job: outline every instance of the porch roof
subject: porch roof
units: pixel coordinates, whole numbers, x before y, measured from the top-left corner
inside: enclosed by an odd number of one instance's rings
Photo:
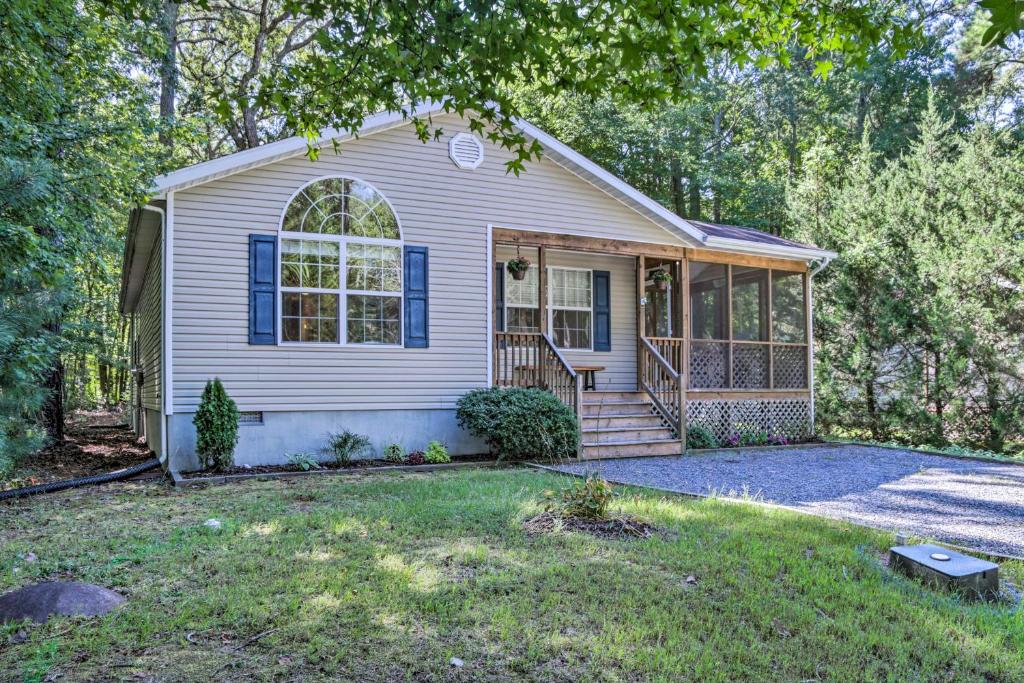
[[[690,219],[689,222],[699,228],[706,234],[711,237],[740,240],[747,242],[805,249],[817,249],[817,247],[787,239],[753,228],[724,224],[720,224]]]

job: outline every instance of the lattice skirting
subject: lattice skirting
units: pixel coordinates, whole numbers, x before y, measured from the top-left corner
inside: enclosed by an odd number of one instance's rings
[[[712,431],[720,441],[745,431],[766,432],[771,435],[782,435],[793,441],[807,438],[811,435],[810,412],[810,399],[691,400],[686,403],[687,425],[700,424]]]

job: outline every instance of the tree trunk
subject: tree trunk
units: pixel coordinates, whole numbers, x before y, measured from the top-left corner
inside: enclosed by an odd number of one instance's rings
[[[713,171],[712,190],[713,201],[712,208],[712,222],[721,223],[721,203],[720,188],[717,181],[721,174],[722,133],[722,123],[724,114],[724,110],[718,110],[713,117],[713,128],[714,144],[712,153],[713,157],[712,167]]]
[[[701,220],[701,201],[700,188],[698,176],[698,172],[694,169],[690,173],[688,177],[689,209],[687,217],[696,220]]]
[[[864,384],[865,398],[865,406],[869,423],[869,428],[873,440],[880,441],[882,437],[878,415],[878,410],[875,384],[873,379],[867,379]]]
[[[682,173],[678,159],[673,158],[671,162],[671,194],[675,213],[681,217],[686,217],[687,213],[686,200],[686,196],[683,185]]]
[[[61,442],[64,437],[64,363],[58,352],[54,356],[50,370],[44,380],[43,385],[46,392],[46,397],[41,410],[41,419],[51,442]],[[57,321],[47,324],[48,329],[56,338],[61,336],[61,323]]]
[[[940,350],[935,350],[932,355],[933,357],[933,380],[932,401],[934,413],[936,421],[935,428],[935,435],[936,443],[940,445],[945,443],[944,428],[944,402],[941,381],[942,356]]]
[[[988,422],[986,448],[991,451],[1001,453],[1005,446],[1005,434],[1002,424],[1001,414],[1002,410],[1002,402],[1000,396],[1001,383],[997,375],[990,370],[986,374],[986,399],[988,415]]]
[[[179,3],[172,0],[164,0],[162,5],[161,30],[165,40],[165,48],[160,61],[160,98],[159,109],[161,124],[159,139],[160,143],[170,152],[173,147],[173,127],[175,120],[175,108],[176,88],[178,75],[177,60],[178,39],[177,34],[177,26]]]

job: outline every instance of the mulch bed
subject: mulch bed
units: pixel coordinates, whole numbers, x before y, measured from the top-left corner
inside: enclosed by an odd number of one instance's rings
[[[237,465],[224,470],[216,471],[200,471],[179,473],[180,478],[192,479],[216,476],[273,474],[316,471],[358,470],[374,467],[392,467],[396,465],[406,465],[410,463],[396,463],[380,459],[358,459],[346,465],[341,465],[333,461],[324,461],[319,463],[319,467],[313,470],[304,470],[299,466],[288,463],[277,465],[255,465],[251,466]],[[490,462],[494,460],[494,456],[487,454],[474,454],[476,455],[458,456],[452,458],[451,463],[478,462]]]
[[[672,534],[667,530],[647,523],[639,519],[625,516],[612,518],[605,520],[595,520],[563,515],[547,511],[523,521],[523,528],[530,534],[554,533],[560,531],[573,531],[587,533],[600,538],[616,540],[643,539],[658,536],[668,538]]]
[[[33,485],[100,474],[122,469],[146,461],[154,456],[147,446],[126,425],[114,425],[92,426],[86,421],[72,421],[66,428],[65,439],[61,442],[53,444],[19,462],[8,480],[0,482],[0,490]],[[108,417],[101,422],[111,421]]]

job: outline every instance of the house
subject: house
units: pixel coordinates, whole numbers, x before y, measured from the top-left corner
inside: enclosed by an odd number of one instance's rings
[[[585,456],[681,453],[680,430],[699,422],[721,436],[746,429],[806,436],[813,427],[811,277],[835,254],[748,229],[682,219],[527,122],[520,130],[543,145],[545,157],[517,177],[505,171],[511,153],[474,135],[461,117],[422,107],[444,131],[442,139],[420,143],[402,113],[370,116],[358,136],[324,135],[342,142],[310,162],[304,138],[287,139],[159,176],[151,202],[130,213],[119,307],[131,322],[134,383],[133,422],[167,467],[182,471],[198,467],[192,418],[207,380],[219,376],[241,411],[236,463],[281,463],[289,452],[318,453],[329,431],[348,428],[370,436],[377,448],[395,440],[411,450],[439,438],[457,455],[485,449],[456,425],[455,403],[466,391],[491,385],[542,386],[559,395],[581,418]],[[518,256],[531,262],[520,280],[503,264]]]

